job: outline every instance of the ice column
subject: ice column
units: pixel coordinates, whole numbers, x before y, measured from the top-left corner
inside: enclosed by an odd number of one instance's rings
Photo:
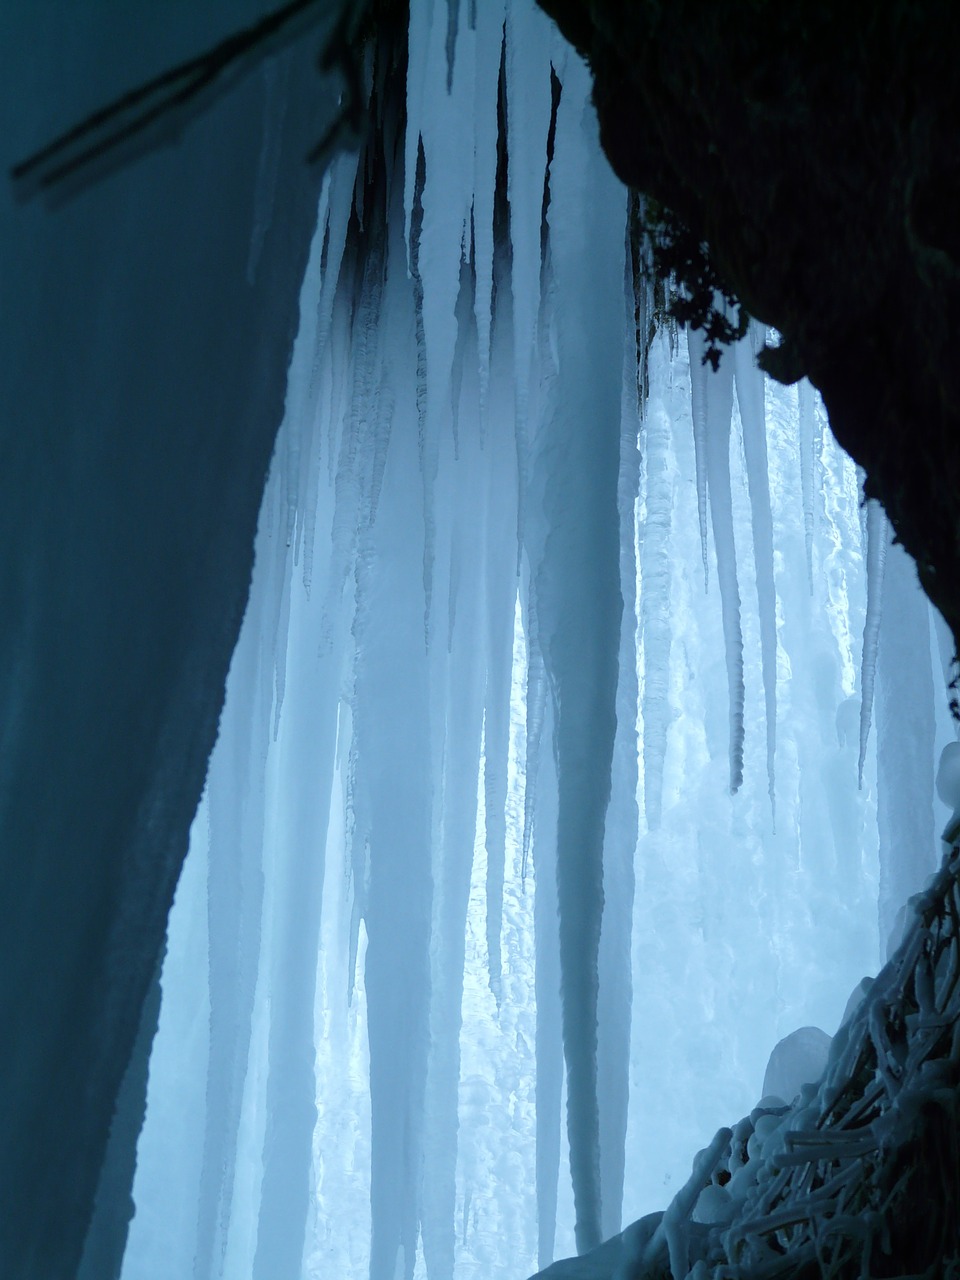
[[[710,511],[716,553],[729,693],[730,739],[730,790],[737,793],[743,781],[744,735],[744,701],[743,646],[731,490],[729,450],[733,388],[733,362],[728,358],[722,360],[715,371],[705,365],[706,340],[701,330],[688,330],[688,342],[695,439],[702,433]]]
[[[872,499],[865,501],[865,550],[867,589],[866,615],[864,624],[861,669],[861,701],[858,768],[859,783],[862,787],[867,746],[872,719],[880,629],[883,609],[882,590],[889,532],[887,517],[878,502]]]
[[[798,385],[799,450],[801,478],[801,492],[804,520],[804,532],[808,580],[813,593],[813,552],[815,521],[816,465],[816,430],[815,393],[808,380],[804,379]]]
[[[879,914],[881,946],[887,946],[887,956],[895,948],[897,915],[909,896],[919,891],[937,866],[939,848],[933,822],[935,720],[928,603],[917,589],[916,566],[899,543],[887,549],[882,591],[883,618],[877,660],[877,751],[880,866]]]
[[[456,456],[452,433],[447,431],[441,445],[438,492],[438,531],[447,555],[436,563],[445,570],[449,628],[441,642],[430,646],[431,691],[435,707],[433,738],[438,762],[432,796],[441,811],[435,819],[435,888],[431,946],[430,1042],[427,1076],[428,1109],[425,1116],[421,1231],[428,1276],[441,1280],[454,1271],[461,1015],[467,916],[476,829],[487,650],[484,644],[484,599],[485,471],[493,451],[481,452],[478,407],[477,353],[469,268],[462,270],[462,305],[457,309],[460,330],[468,334]]]
[[[616,696],[622,603],[619,580],[618,476],[619,472],[624,298],[625,193],[603,161],[596,144],[596,121],[589,104],[590,82],[586,67],[570,54],[558,76],[563,86],[557,116],[555,149],[550,173],[549,264],[556,296],[550,319],[559,370],[534,448],[535,464],[543,470],[543,518],[546,536],[535,578],[541,642],[555,709],[559,795],[557,865],[564,1042],[568,1087],[568,1121],[579,1252],[593,1248],[601,1238],[597,1040],[598,961],[603,903],[603,845],[616,727]]]
[[[557,799],[556,763],[551,748],[553,733],[553,711],[548,706],[546,730],[541,740],[544,757],[539,773],[536,833],[533,837],[533,860],[536,878],[535,917],[536,967],[536,1190],[538,1225],[538,1264],[541,1269],[553,1263],[557,1222],[558,1187],[561,1159],[561,1113],[563,1070],[562,1016],[560,994],[561,984],[556,873]]]
[[[611,792],[604,833],[604,908],[599,961],[598,1050],[601,1191],[602,1197],[601,1227],[604,1239],[617,1233],[621,1224],[629,1098],[633,983],[631,951],[639,813],[637,799],[639,765],[637,727],[639,693],[636,654],[638,634],[637,601],[636,507],[639,485],[637,354],[632,328],[633,297],[628,288],[630,304],[625,315],[625,332],[618,502],[620,530],[620,581],[623,600],[618,670],[616,735],[614,745]]]
[[[640,613],[644,660],[644,677],[642,697],[644,808],[648,830],[655,830],[660,826],[664,767],[668,729],[671,716],[668,689],[672,635],[670,594],[672,569],[671,540],[675,482],[670,463],[670,425],[665,406],[658,400],[647,407],[644,420],[643,453],[644,496],[640,537]]]
[[[768,786],[771,808],[775,812],[775,766],[777,715],[777,657],[776,592],[774,582],[774,551],[767,450],[764,393],[764,376],[757,364],[757,355],[764,346],[766,329],[752,320],[745,338],[736,344],[733,350],[737,398],[740,414],[750,503],[761,645],[761,665],[766,731],[766,757]]]
[[[322,538],[333,532],[333,503],[327,486],[314,491],[310,532],[304,530],[306,477],[320,474],[322,441],[317,415],[298,412],[314,398],[313,367],[319,363],[329,374],[328,322],[311,308],[306,311],[289,376],[287,434],[296,433],[290,500],[295,519],[289,523],[284,562],[287,626],[275,642],[284,684],[278,678],[275,699],[275,766],[270,806],[275,821],[266,833],[272,884],[270,942],[264,965],[271,994],[266,1063],[263,1169],[253,1266],[253,1280],[267,1280],[279,1274],[296,1274],[303,1258],[313,1180],[313,1132],[317,1122],[314,1013],[324,877],[324,856],[332,790],[327,780],[333,778],[337,728],[337,709],[344,657],[345,627],[339,594],[343,586],[307,594],[296,563],[298,549],[305,562],[319,525]],[[321,254],[326,232],[328,271],[339,272],[338,248],[328,243],[339,231],[321,218],[306,277],[304,289],[324,297]],[[352,169],[344,164],[339,185],[352,187]],[[285,702],[284,686],[292,691]]]

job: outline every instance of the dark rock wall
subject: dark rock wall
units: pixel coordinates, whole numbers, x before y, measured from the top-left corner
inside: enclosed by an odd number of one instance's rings
[[[824,395],[835,435],[868,473],[868,492],[880,498],[918,567],[922,583],[957,635],[960,629],[960,367],[956,349],[960,320],[960,83],[954,65],[960,34],[960,10],[945,0],[843,7],[825,0],[740,0],[722,5],[703,0],[539,0],[592,64],[604,148],[621,178],[671,209],[710,246],[711,258],[752,314],[781,331],[786,345],[769,367],[789,380],[805,372]]]

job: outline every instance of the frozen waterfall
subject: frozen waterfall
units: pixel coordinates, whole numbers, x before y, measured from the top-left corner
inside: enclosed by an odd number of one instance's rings
[[[935,753],[952,738],[932,613],[902,555],[877,511],[863,528],[857,470],[834,442],[812,388],[774,385],[757,372],[758,325],[711,371],[699,332],[682,336],[653,311],[629,196],[600,153],[588,71],[530,0],[413,2],[408,57],[382,43],[372,56],[371,133],[361,156],[339,156],[325,176],[281,430],[258,530],[254,581],[207,784],[171,920],[123,1280],[366,1277],[376,1280],[517,1280],[672,1200],[698,1146],[757,1102],[773,1044],[800,1026],[838,1027],[850,990],[879,964],[901,903],[934,870],[945,813],[933,793]],[[905,803],[929,792],[929,813]]]

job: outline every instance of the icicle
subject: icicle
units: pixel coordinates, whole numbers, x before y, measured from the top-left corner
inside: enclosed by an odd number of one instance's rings
[[[321,414],[315,411],[311,416],[309,441],[307,450],[306,477],[302,498],[303,508],[300,514],[300,534],[297,549],[302,558],[302,582],[305,591],[309,599],[312,588],[316,543],[317,508],[319,501],[320,479],[324,469],[321,458]],[[329,362],[325,364],[329,371]]]
[[[472,271],[468,258],[465,253],[460,262],[460,288],[455,315],[456,339],[450,377],[450,422],[454,463],[458,462],[461,456],[460,437],[460,414],[464,375],[464,362],[468,339],[468,330],[472,328],[473,318],[472,295]],[[448,625],[448,649],[454,623],[456,592],[451,586],[450,595],[450,613]],[[456,540],[461,536],[462,526],[455,522],[452,535]],[[459,555],[459,547],[451,547],[451,556]],[[451,563],[451,576],[456,571]]]
[[[526,706],[526,752],[523,839],[523,872],[525,876],[534,833],[539,781],[539,762],[548,697],[548,687],[538,633],[532,620],[528,622],[527,635],[528,664]]]
[[[740,613],[740,601],[734,540],[729,460],[729,446],[733,385],[733,361],[727,352],[716,372],[707,369],[703,362],[706,343],[702,330],[687,330],[694,420],[701,423],[705,433],[704,452],[719,583],[730,702],[730,791],[736,794],[743,781],[744,705],[743,650]]]
[[[765,345],[766,328],[752,320],[746,337],[736,344],[733,351],[737,397],[740,413],[750,502],[760,628],[762,678],[766,721],[766,762],[771,813],[775,815],[775,761],[777,730],[777,655],[776,594],[774,578],[774,550],[767,452],[764,394],[764,376],[757,365],[757,354]]]
[[[280,595],[275,629],[265,636],[261,654],[261,660],[266,670],[273,664],[274,668],[273,691],[273,738],[276,739],[283,708],[287,681],[287,667],[292,578],[285,576],[280,583]]]
[[[333,774],[340,647],[327,651],[322,662],[317,659],[309,628],[300,626],[292,674],[298,697],[292,698],[280,729],[280,766],[295,783],[292,795],[285,797],[286,837],[275,854],[277,886],[273,909],[273,954],[270,972],[270,1014],[265,1105],[266,1133],[253,1280],[270,1280],[281,1274],[296,1275],[301,1264],[309,1212],[317,1089],[315,1077],[314,1012],[324,874],[323,848],[329,817],[330,790],[315,783]]]
[[[418,423],[419,469],[423,498],[424,542],[422,560],[422,584],[424,599],[424,639],[428,644],[432,599],[435,536],[434,513],[434,492],[435,470],[433,441],[429,439],[427,358],[424,319],[424,290],[419,268],[419,256],[423,219],[422,194],[425,183],[425,159],[421,140],[417,152],[417,174],[410,237],[410,270],[412,275],[415,313],[416,369],[416,399]]]
[[[271,992],[264,1095],[265,1128],[262,1174],[251,1271],[254,1280],[269,1280],[277,1274],[296,1274],[301,1267],[309,1217],[317,1091],[314,1015],[324,881],[324,849],[330,814],[331,789],[316,782],[333,777],[338,730],[337,708],[345,627],[338,600],[310,605],[307,591],[298,591],[292,556],[288,554],[284,576],[284,600],[276,633],[269,636],[260,662],[268,669],[271,647],[277,654],[274,736],[277,744],[277,774],[288,781],[280,803],[272,796],[273,829],[266,830],[265,847],[271,851],[268,868],[272,888],[269,960],[265,975]],[[310,403],[306,380],[300,373],[310,359],[310,335],[300,332],[292,359],[285,427]],[[325,486],[322,496],[316,483],[313,514],[326,532],[334,526],[334,494]],[[311,450],[305,462],[320,472],[319,452]],[[329,641],[318,652],[315,637],[322,625]],[[283,691],[288,681],[295,693],[285,705]],[[276,810],[282,806],[283,822],[276,822]]]
[[[432,786],[435,806],[439,802],[435,895],[431,935],[430,1048],[427,1076],[428,1107],[425,1111],[421,1235],[429,1280],[444,1280],[454,1274],[461,1032],[467,914],[476,835],[478,779],[484,711],[486,648],[482,641],[485,598],[484,514],[485,486],[476,481],[486,460],[480,450],[476,335],[472,322],[472,272],[463,269],[458,307],[464,351],[459,452],[448,438],[442,451],[438,483],[449,499],[439,513],[438,528],[451,551],[451,599],[456,591],[456,610],[450,606],[451,627],[447,646],[434,646],[431,655],[431,692],[437,711],[431,746],[444,754]]]
[[[638,415],[635,348],[631,306],[625,310],[622,411],[618,495],[620,530],[620,586],[623,599],[617,695],[617,722],[612,766],[611,795],[604,829],[604,906],[599,961],[598,1034],[598,1075],[603,1084],[599,1092],[600,1176],[602,1194],[601,1233],[604,1240],[620,1232],[623,1205],[630,1076],[632,1006],[633,1002],[632,939],[635,881],[634,863],[638,836],[638,763],[637,716],[639,694],[636,657],[637,629],[636,505],[639,487]]]
[[[407,86],[405,98],[406,116],[406,129],[404,143],[404,194],[403,198],[404,218],[404,237],[408,274],[414,275],[413,248],[416,234],[414,224],[417,196],[416,187],[421,181],[419,173],[419,154],[422,149],[422,123],[425,112],[425,88],[430,52],[433,2],[410,5],[407,47]]]
[[[815,453],[815,432],[816,422],[814,389],[807,380],[803,378],[798,385],[799,445],[801,488],[807,568],[810,591],[813,594],[813,546],[815,523],[816,458]]]
[[[464,618],[450,662],[447,720],[447,758],[443,772],[443,833],[435,915],[431,993],[431,1025],[427,1088],[430,1105],[425,1118],[423,1194],[421,1230],[428,1277],[441,1280],[453,1274],[454,1264],[460,1037],[465,935],[477,807],[477,773],[480,762],[480,733],[482,717],[481,655],[472,643],[479,602],[473,595],[473,617]]]
[[[956,658],[956,649],[951,631],[938,608],[931,603],[930,607],[931,623],[940,670],[939,674],[942,678],[944,690],[951,691],[951,683],[957,673]]]
[[[862,557],[866,562],[867,554],[868,532],[868,500],[866,494],[866,473],[860,465],[855,463],[855,472],[857,480],[859,499],[859,519],[861,538],[861,551]]]
[[[561,1113],[563,1072],[562,1012],[560,998],[560,966],[556,875],[557,795],[556,763],[549,746],[553,737],[553,711],[548,707],[542,740],[544,751],[538,786],[538,825],[533,840],[533,860],[536,883],[535,903],[536,983],[536,1189],[538,1232],[538,1265],[541,1270],[554,1261],[561,1148]],[[528,736],[528,769],[530,762],[530,741]]]
[[[688,349],[692,408],[698,517],[705,592],[708,588],[707,481],[708,386],[709,372],[703,361],[705,342],[700,331],[688,330]]]
[[[881,954],[888,958],[900,941],[894,930],[897,915],[911,895],[918,893],[937,866],[939,847],[933,819],[935,722],[928,605],[917,588],[916,567],[900,543],[887,549],[882,581],[882,615],[878,650],[875,657],[877,722],[877,792],[880,868],[879,902]]]
[[[451,92],[453,84],[459,18],[460,0],[447,0],[448,10],[446,41],[445,47],[447,66],[447,92]]]
[[[417,316],[418,364],[421,379],[420,448],[425,524],[423,567],[426,624],[429,631],[436,547],[435,487],[441,436],[449,429],[451,380],[458,327],[455,314],[459,290],[462,249],[470,216],[474,179],[472,110],[474,103],[474,31],[454,23],[453,38],[465,46],[454,77],[452,57],[448,62],[449,43],[444,45],[442,23],[435,21],[430,31],[421,89],[422,115],[417,125],[413,103],[407,129],[418,128],[421,142],[416,189],[420,191],[419,211],[415,191],[411,223],[411,268],[417,287]],[[460,0],[451,0],[451,14],[459,11]],[[407,154],[413,149],[408,138]]]
[[[480,430],[483,435],[483,477],[487,525],[486,536],[485,630],[487,653],[485,708],[484,809],[487,862],[486,887],[486,936],[490,986],[499,1007],[501,996],[501,935],[503,902],[510,732],[512,667],[518,600],[516,573],[518,485],[516,445],[513,431],[512,328],[510,309],[504,305],[497,317],[490,360],[492,383],[485,432],[482,406]],[[500,253],[497,262],[497,297],[508,296],[508,264]],[[536,787],[534,770],[533,792],[528,781],[523,803],[532,805]],[[479,379],[484,377],[482,356],[479,363]]]
[[[589,107],[589,75],[579,59],[567,58],[557,120],[548,217],[551,259],[558,296],[553,314],[559,365],[553,403],[547,406],[536,455],[543,470],[543,556],[537,568],[536,593],[541,645],[557,712],[555,741],[559,784],[557,866],[564,1043],[568,1089],[568,1121],[578,1252],[586,1252],[600,1242],[601,1227],[597,1069],[598,962],[603,901],[603,840],[616,727],[616,692],[622,606],[619,583],[619,524],[617,514],[622,374],[625,192],[597,157],[595,117]]]
[[[882,589],[889,528],[885,512],[874,499],[866,501],[866,555],[867,599],[863,638],[861,669],[861,698],[858,773],[859,787],[863,786],[863,774],[872,715],[882,610]]]
[[[526,749],[522,873],[526,877],[538,806],[537,792],[541,753],[541,742],[550,693],[548,676],[541,639],[537,568],[545,556],[546,524],[543,520],[527,520],[523,518],[525,499],[531,499],[531,509],[537,511],[543,500],[541,476],[536,476],[536,489],[530,484],[528,451],[517,440],[518,499],[518,535],[522,531],[522,539],[518,541],[518,568],[521,554],[525,551],[528,572],[521,583],[520,597],[527,648],[526,717]],[[541,312],[538,344],[543,404],[549,408],[557,399],[558,356],[554,320],[556,290],[548,239],[542,273],[545,286],[541,295]]]
[[[417,587],[421,570],[421,546],[415,522],[409,519],[408,498],[417,478],[416,442],[408,430],[393,435],[377,521],[372,532],[373,563],[358,666],[354,730],[369,819],[369,877],[364,909],[368,940],[365,967],[368,1020],[372,1138],[371,1161],[371,1280],[411,1279],[416,1255],[429,1020],[429,926],[432,899],[430,791],[431,787],[427,671]],[[414,402],[409,388],[405,412],[410,415]]]
[[[326,216],[326,232],[322,261],[322,284],[317,305],[315,352],[313,364],[313,383],[318,382],[321,359],[328,342],[335,298],[352,206],[357,173],[358,156],[342,155],[333,164],[329,172],[328,209]]]
[[[475,128],[472,225],[475,280],[474,306],[479,348],[479,395],[482,431],[484,425],[490,373],[490,351],[493,296],[493,238],[499,127],[498,103],[500,66],[503,50],[504,0],[486,0],[479,12],[475,14],[476,48],[475,95],[473,113]]]
[[[506,12],[506,79],[508,147],[507,180],[510,212],[509,225],[512,253],[512,283],[517,446],[520,472],[519,525],[524,523],[529,445],[531,379],[540,304],[541,243],[544,185],[552,107],[550,55],[552,44],[550,23],[532,0],[509,0]]]
[[[349,402],[342,430],[335,482],[335,504],[331,526],[329,567],[323,612],[325,630],[329,630],[330,620],[336,617],[347,579],[356,558],[358,530],[370,522],[364,507],[372,502],[370,470],[377,459],[377,450],[371,447],[370,437],[382,430],[386,419],[377,401],[380,367],[380,320],[382,312],[387,230],[383,206],[368,210],[368,228],[356,306],[352,325],[353,371]]]
[[[394,393],[385,370],[377,398],[379,414],[372,426],[372,453],[367,526],[371,527],[376,519],[394,416],[395,404]]]
[[[325,175],[320,198],[317,221],[300,296],[299,328],[296,343],[297,359],[290,364],[285,405],[285,437],[296,434],[296,468],[292,467],[288,479],[288,540],[295,540],[298,555],[305,531],[312,518],[309,501],[318,474],[317,459],[311,452],[315,442],[317,410],[321,393],[320,371],[326,352],[329,329],[329,312],[322,318],[317,300],[322,296],[325,279],[330,281],[328,289],[331,308],[339,270],[350,205],[350,185],[341,180],[343,208],[338,210],[338,226],[335,233],[331,226],[331,191],[334,185],[334,176],[342,170],[334,165]],[[312,536],[306,548],[305,557],[312,557]],[[329,238],[336,235],[338,245],[331,246]],[[329,262],[329,271],[324,271],[324,254]],[[298,411],[293,414],[288,411],[295,403]],[[354,157],[352,172],[357,168]]]
[[[507,38],[506,59],[508,148],[508,196],[510,207],[510,232],[513,255],[513,310],[518,416],[525,417],[539,308],[541,226],[548,137],[551,115],[551,88],[550,55],[552,46],[550,22],[531,0],[509,0],[506,13]]]
[[[641,579],[640,610],[644,660],[643,717],[644,808],[648,829],[655,830],[660,826],[664,764],[671,713],[669,699],[669,679],[672,636],[671,607],[671,532],[674,497],[674,482],[670,464],[671,423],[660,400],[649,405],[644,424],[645,521],[643,525],[640,561]]]
[[[496,697],[502,691],[502,670],[498,670],[492,679],[488,673],[485,724],[489,721],[496,729],[497,746],[495,752],[490,743],[485,747],[484,763],[485,839],[487,858],[486,887],[486,934],[489,984],[499,1009],[501,998],[501,940],[506,831],[507,768],[505,735],[509,733],[508,717],[503,714],[503,702]],[[498,659],[497,668],[503,665]]]
[[[347,815],[346,832],[351,894],[347,944],[347,980],[346,997],[348,1006],[352,1006],[356,991],[360,944],[360,932],[366,909],[369,868],[370,818],[360,774],[358,754],[352,733],[350,735],[351,744],[347,756],[347,773],[345,807]],[[357,616],[354,625],[355,633],[358,637],[363,635],[363,625]],[[354,717],[353,703],[346,703],[347,713],[352,724]],[[354,670],[354,684],[358,679]]]

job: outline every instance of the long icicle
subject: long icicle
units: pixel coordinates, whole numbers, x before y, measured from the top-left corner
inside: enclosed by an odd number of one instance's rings
[[[770,498],[765,413],[764,375],[756,363],[758,353],[764,345],[766,333],[765,327],[752,320],[746,337],[734,347],[736,390],[741,419],[750,504],[760,628],[761,666],[766,722],[766,761],[771,814],[776,815],[775,765],[777,730],[777,638],[773,527]]]
[[[537,575],[537,598],[542,649],[557,716],[555,739],[559,784],[557,863],[564,1053],[567,1068],[568,1124],[578,1252],[585,1253],[601,1240],[600,1138],[597,1076],[599,955],[603,902],[603,846],[616,728],[616,697],[622,607],[617,493],[620,453],[626,194],[597,156],[595,118],[589,110],[589,75],[581,61],[569,56],[559,75],[563,83],[557,118],[548,218],[551,264],[556,284],[555,330],[558,374],[536,454],[542,466],[545,537]]]
[[[618,509],[620,520],[620,587],[623,598],[617,695],[617,720],[612,767],[611,792],[604,832],[604,908],[599,959],[598,1036],[598,1075],[603,1084],[600,1093],[600,1123],[601,1225],[604,1239],[619,1233],[623,1210],[629,1100],[633,992],[632,941],[639,814],[637,799],[639,766],[637,720],[639,694],[636,655],[638,632],[637,599],[636,509],[639,490],[640,455],[638,445],[640,418],[636,372],[636,349],[631,330],[633,306],[632,281],[625,279],[625,296],[630,300],[625,331]]]
[[[885,513],[877,501],[869,498],[866,503],[866,536],[867,596],[866,614],[864,625],[861,667],[861,699],[858,768],[858,785],[862,789],[867,748],[872,719],[882,607],[882,588],[889,528]]]
[[[813,548],[815,524],[816,460],[815,447],[816,431],[815,394],[810,383],[804,378],[798,385],[799,446],[801,481],[801,496],[804,521],[804,533],[808,579],[811,595],[813,592]]]
[[[716,554],[729,693],[730,745],[729,782],[731,793],[737,793],[743,780],[744,730],[744,705],[745,701],[740,600],[734,537],[729,459],[729,448],[733,387],[733,362],[727,353],[716,371],[708,370],[704,362],[706,343],[702,330],[687,330],[694,423],[702,423],[705,434],[704,450],[709,491],[709,502]]]

